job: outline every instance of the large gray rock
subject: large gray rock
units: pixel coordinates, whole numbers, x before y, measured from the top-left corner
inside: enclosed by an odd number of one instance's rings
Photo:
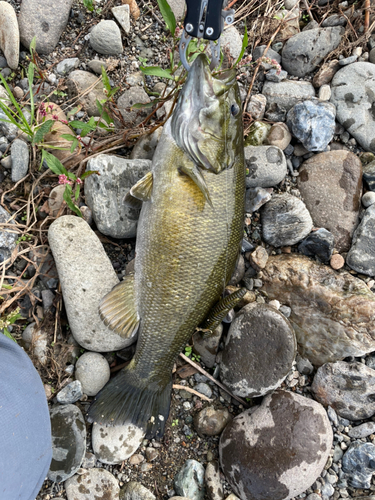
[[[319,476],[325,465],[331,450],[333,436],[331,427],[325,410],[319,403],[290,392],[278,391],[264,398],[261,405],[252,414],[250,409],[242,413],[228,424],[221,437],[219,448],[221,467],[228,481],[241,500],[286,500],[296,497],[310,487]]]
[[[371,488],[371,483],[372,477],[375,472],[375,445],[371,443],[355,442],[350,445],[348,450],[345,454],[342,461],[342,469],[345,474],[344,477],[348,479],[348,483],[350,487],[367,489]],[[371,499],[371,497],[367,497],[367,499]]]
[[[141,444],[145,434],[143,430],[131,424],[121,425],[123,426],[106,427],[94,422],[92,430],[92,446],[97,459],[103,463],[110,464],[117,464],[122,462],[132,456]]]
[[[270,300],[276,299],[288,305],[291,309],[290,321],[296,334],[298,345],[298,349],[302,357],[307,358],[316,366],[320,366],[325,363],[341,360],[349,356],[361,356],[375,350],[375,296],[369,289],[364,282],[345,271],[336,272],[327,266],[315,262],[307,257],[295,254],[268,257],[266,268],[261,271],[263,283],[263,288],[267,293]]]
[[[204,481],[205,470],[202,464],[196,460],[188,459],[185,463],[174,479],[174,486],[177,494],[181,496],[187,497],[193,500],[203,500],[205,494]]]
[[[342,27],[331,27],[329,28],[319,28],[301,32],[288,40],[283,47],[282,56],[283,68],[291,74],[297,76],[302,77],[316,69],[326,56],[339,45],[343,31]]]
[[[81,412],[77,406],[70,404],[60,406],[58,405],[53,407],[50,412],[51,422],[52,444],[52,460],[48,474],[48,478],[53,482],[62,482],[74,475],[80,466],[86,451],[86,428],[83,416]]]
[[[119,98],[117,102],[118,109],[120,111],[124,121],[127,124],[131,124],[133,127],[140,123],[149,114],[150,110],[148,109],[131,109],[132,106],[139,103],[145,104],[150,102],[150,98],[143,88],[138,86],[125,91]]]
[[[114,20],[101,20],[92,30],[90,34],[90,44],[93,49],[97,52],[101,54],[110,55],[114,55],[122,53],[123,51],[120,29]]]
[[[15,139],[11,146],[11,154],[12,160],[11,177],[13,182],[17,182],[27,175],[29,164],[29,152],[28,145],[24,141],[19,139]]]
[[[60,281],[66,310],[71,331],[75,339],[82,347],[94,351],[104,352],[122,349],[136,340],[124,339],[105,326],[99,316],[98,310],[99,302],[118,282],[117,276],[99,240],[88,224],[83,219],[73,216],[63,216],[54,221],[51,225],[48,234],[49,242],[55,261]]]
[[[119,493],[120,489],[117,480],[111,473],[104,469],[98,468],[91,468],[80,474],[73,477],[66,481],[64,485],[68,500],[100,500],[119,500]]]
[[[89,396],[95,396],[104,386],[110,380],[110,368],[108,362],[105,357],[98,353],[94,352],[86,352],[81,356],[79,358],[75,366],[75,377],[81,384],[83,393]]]
[[[98,171],[100,175],[92,175],[87,178],[85,182],[85,192],[86,202],[92,211],[95,222],[100,232],[115,238],[132,238],[136,236],[137,224],[139,216],[140,210],[132,208],[124,203],[124,199],[130,188],[136,184],[145,174],[151,170],[151,161],[147,160],[130,160],[111,155],[102,154],[93,158],[88,162],[86,171]]]
[[[270,201],[263,206],[261,211],[262,231],[264,240],[271,245],[276,247],[280,247],[292,245],[300,241],[308,235],[313,227],[313,223],[310,215],[304,203],[298,198],[287,193],[281,193],[273,196]]]
[[[375,414],[375,371],[364,364],[357,362],[349,363],[342,361],[334,363],[326,363],[318,369],[311,387],[316,399],[325,406],[331,406],[341,417],[355,421],[369,418]]]
[[[10,227],[8,228],[0,229],[0,263],[10,258],[12,252],[16,246],[16,241],[18,237],[18,232],[12,232],[12,228]],[[8,224],[15,225],[14,220],[10,220],[11,216],[4,208],[0,206],[0,224]]]
[[[6,59],[8,66],[13,69],[17,69],[19,61],[19,48],[20,44],[18,22],[16,13],[11,4],[5,1],[0,1],[0,47]]]
[[[261,187],[265,188],[269,187],[273,187],[283,181],[287,173],[287,168],[286,159],[282,150],[275,146],[247,146],[245,149],[245,157],[246,169],[248,169],[248,173],[246,173],[246,188],[252,188]]]
[[[375,205],[371,205],[365,212],[360,224],[354,233],[352,245],[347,256],[347,264],[353,269],[363,274],[373,276],[375,275]]]
[[[365,150],[375,152],[375,116],[374,112],[375,104],[375,65],[367,62],[359,62],[344,67],[337,72],[334,77],[331,84],[332,93],[331,102],[336,105],[337,113],[337,119]]]
[[[272,104],[276,104],[287,112],[296,104],[315,97],[315,90],[311,82],[286,80],[278,83],[267,81],[265,82],[261,93],[267,98],[267,104],[269,108]]]
[[[227,337],[220,365],[220,376],[222,383],[228,387],[234,394],[243,398],[264,396],[280,386],[292,368],[296,353],[296,341],[294,332],[288,320],[276,309],[266,304],[249,304],[240,310],[231,324]]]
[[[69,94],[72,97],[78,97],[78,101],[83,107],[89,116],[100,116],[100,112],[95,101],[97,100],[101,101],[108,98],[104,92],[104,86],[102,81],[98,81],[98,78],[90,72],[79,70],[75,70],[71,72],[66,80]],[[90,91],[86,92],[90,87]]]
[[[48,54],[53,51],[59,40],[61,34],[64,30],[68,22],[70,10],[74,0],[60,0],[56,9],[56,0],[24,0],[21,5],[20,13],[18,19],[21,43],[24,47],[28,49],[33,38],[36,37],[36,51],[40,54]]]
[[[352,235],[359,222],[358,214],[360,205],[362,186],[362,170],[361,163],[357,156],[348,151],[331,151],[316,155],[306,161],[299,170],[298,185],[302,198],[308,209],[316,226],[325,228],[333,234],[335,239],[335,247],[340,251],[345,251],[349,249]]]

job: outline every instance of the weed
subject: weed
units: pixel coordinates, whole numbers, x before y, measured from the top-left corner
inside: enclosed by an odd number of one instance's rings
[[[198,362],[200,361],[200,358],[201,356],[194,353],[193,350],[192,346],[187,345],[185,348],[185,354],[187,357],[191,357],[192,360]]]
[[[13,324],[19,319],[21,318],[20,312],[20,308],[18,307],[6,316],[2,318],[0,318],[0,333],[2,333],[7,337],[16,342],[16,341],[13,337],[9,331],[8,327]]]

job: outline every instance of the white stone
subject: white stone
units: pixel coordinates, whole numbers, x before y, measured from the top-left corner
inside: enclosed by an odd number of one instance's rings
[[[7,61],[8,66],[12,69],[17,69],[19,61],[19,51],[20,41],[18,23],[16,13],[10,3],[1,0],[0,5],[0,49],[2,50]]]
[[[120,6],[114,7],[111,10],[114,16],[126,34],[127,35],[129,35],[131,29],[130,18],[130,10],[129,5],[125,4]]]
[[[112,474],[106,470],[99,468],[90,468],[82,474],[76,475],[67,480],[64,484],[68,500],[92,500],[97,499],[114,500],[118,500],[120,490],[118,482]]]
[[[224,53],[225,53],[225,50],[228,50],[230,55],[234,60],[234,62],[237,60],[241,52],[242,46],[242,38],[237,28],[233,26],[229,26],[223,33],[221,39],[221,46]]]
[[[110,367],[105,357],[98,353],[90,352],[85,352],[78,360],[76,364],[75,378],[81,382],[83,393],[89,396],[95,396],[104,386],[109,381],[110,375]]]
[[[329,85],[322,85],[319,90],[319,96],[318,96],[321,101],[329,101],[329,100],[331,96],[331,89]]]
[[[107,464],[118,464],[132,456],[141,444],[145,435],[145,432],[132,424],[128,424],[120,426],[107,427],[94,422],[92,430],[92,442],[93,450],[98,460]]]
[[[364,194],[362,198],[362,202],[363,206],[367,208],[375,203],[375,192],[371,191],[368,191],[368,192]]]

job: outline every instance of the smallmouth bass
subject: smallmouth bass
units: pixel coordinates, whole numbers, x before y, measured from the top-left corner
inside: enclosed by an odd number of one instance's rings
[[[242,119],[240,95],[234,70],[228,71],[219,78],[214,78],[210,72],[206,55],[200,54],[194,61],[171,118],[166,123],[153,159],[152,170],[129,191],[128,202],[143,202],[137,230],[135,269],[134,275],[128,276],[104,297],[100,306],[101,317],[107,325],[121,335],[129,337],[138,332],[136,352],[130,363],[99,392],[88,411],[88,421],[109,425],[132,423],[145,430],[147,438],[162,436],[169,412],[172,382],[171,373],[175,359],[197,328],[207,317],[210,311],[221,298],[225,287],[234,270],[243,234],[245,179]]]

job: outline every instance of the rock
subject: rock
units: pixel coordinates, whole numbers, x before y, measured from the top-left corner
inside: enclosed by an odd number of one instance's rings
[[[70,96],[74,97],[78,96],[78,103],[81,104],[89,116],[101,116],[96,104],[96,100],[101,101],[108,98],[104,92],[104,87],[102,82],[98,80],[96,76],[89,72],[80,70],[74,70],[69,75],[66,82]],[[90,86],[90,90],[85,95],[85,92]]]
[[[12,123],[9,123],[4,121],[0,121],[0,131],[1,131],[4,136],[5,134],[7,141],[11,141],[16,138],[19,132],[19,130],[17,126]],[[8,120],[8,118],[4,112],[0,110],[0,119],[3,120]],[[11,167],[9,166],[5,166],[4,164],[5,158],[4,158],[1,163],[5,168],[9,169]],[[5,140],[3,143],[3,147],[5,147]]]
[[[297,364],[297,369],[300,374],[308,375],[312,374],[314,369],[313,366],[308,359],[302,358],[299,356],[298,355]]]
[[[103,66],[106,70],[108,66],[106,62],[98,59],[94,59],[90,61],[89,60],[88,66],[92,71],[99,75],[103,74],[102,73],[102,68]]]
[[[201,394],[202,394],[208,398],[211,398],[212,396],[212,391],[210,387],[205,383],[203,382],[201,382],[194,386],[194,390],[195,390]]]
[[[260,146],[265,142],[269,132],[271,125],[260,121],[255,121],[250,127],[248,135],[245,140],[245,146]]]
[[[373,192],[375,191],[375,161],[371,161],[371,162],[363,164],[363,178],[367,184],[369,189]]]
[[[81,466],[83,467],[81,468],[87,469],[95,467],[96,463],[96,458],[94,454],[89,452],[86,452],[83,460]]]
[[[331,82],[332,79],[335,74],[340,68],[338,60],[333,60],[322,65],[319,70],[316,74],[313,79],[313,83],[314,87],[318,88]]]
[[[203,500],[205,492],[204,485],[204,477],[205,471],[202,464],[195,460],[189,459],[185,463],[174,479],[174,484],[175,490],[178,495],[187,497],[192,500]]]
[[[119,500],[155,500],[156,498],[149,490],[140,483],[134,481],[130,481],[121,489],[120,493]]]
[[[281,150],[285,150],[289,145],[291,141],[292,137],[287,125],[281,122],[282,123],[277,123],[273,124],[267,137],[268,144],[278,148]]]
[[[43,366],[47,361],[48,349],[47,345],[48,343],[47,332],[39,327],[39,328],[36,327],[36,323],[32,321],[25,329],[22,334],[22,337],[26,345],[26,346]]]
[[[62,75],[66,75],[70,72],[78,67],[81,61],[77,58],[67,58],[57,64],[56,69],[57,73],[61,74]]]
[[[335,14],[328,17],[321,23],[322,27],[324,27],[345,26],[347,23],[347,19],[345,16],[341,16],[337,14]]]
[[[266,203],[271,199],[273,190],[271,187],[266,189],[259,187],[254,188],[246,190],[245,203],[245,213],[251,213],[257,211]]]
[[[151,170],[151,161],[147,160],[130,160],[111,155],[102,154],[95,157],[88,161],[86,171],[98,171],[100,175],[91,175],[86,179],[84,188],[85,192],[86,202],[92,211],[94,220],[100,232],[106,235],[116,238],[132,238],[136,236],[137,223],[139,216],[140,210],[132,208],[124,203],[125,196],[128,192],[145,174]]]
[[[220,376],[222,383],[226,386],[237,396],[245,398],[263,396],[279,387],[290,371],[296,355],[296,339],[292,328],[287,319],[279,312],[272,307],[265,304],[249,304],[239,311],[230,327],[220,363]]]
[[[64,485],[68,500],[94,500],[95,498],[105,500],[118,500],[120,490],[117,479],[112,474],[106,470],[101,468],[91,468],[84,472],[83,474],[77,475],[69,479]]]
[[[212,436],[219,435],[223,430],[228,423],[232,418],[232,417],[226,408],[217,410],[212,406],[208,406],[195,415],[194,420],[194,425],[197,432],[201,437],[205,435]]]
[[[361,356],[375,350],[375,296],[368,288],[364,282],[345,271],[337,273],[327,266],[315,262],[304,256],[293,254],[286,254],[269,257],[266,268],[262,270],[263,290],[266,291],[270,300],[276,299],[291,306],[291,314],[289,318],[297,337],[298,347],[301,356],[309,359],[314,365],[319,366],[325,363],[341,360],[349,356]]]
[[[242,49],[242,38],[237,28],[233,26],[230,26],[222,32],[221,39],[221,48],[224,54],[229,54],[234,63],[238,58]]]
[[[55,295],[51,290],[47,289],[48,290],[42,290],[41,292],[43,307],[44,311],[46,311],[53,306],[53,300],[54,302]]]
[[[371,443],[356,442],[351,444],[348,450],[345,454],[342,461],[342,471],[348,475],[349,485],[354,488],[360,488],[369,489],[371,486],[371,480],[375,470],[375,445]]]
[[[278,102],[274,102],[266,109],[265,118],[270,121],[275,122],[284,122],[286,119],[286,115],[287,111],[286,110],[283,106],[278,104]]]
[[[98,353],[92,352],[85,352],[78,360],[75,367],[75,377],[77,381],[79,381],[82,386],[83,393],[89,396],[95,396],[104,386],[110,380],[110,368],[108,362],[105,357]]]
[[[281,71],[274,68],[268,71],[265,76],[268,81],[280,83],[282,81],[287,79],[288,73],[285,71],[281,70]]]
[[[13,182],[17,182],[27,175],[28,170],[29,166],[29,154],[28,145],[24,141],[19,139],[15,139],[11,146],[12,167],[11,168],[11,178]]]
[[[369,191],[362,196],[362,205],[367,208],[375,203],[375,192],[371,191]]]
[[[279,83],[266,81],[263,86],[262,94],[267,98],[268,110],[272,104],[276,104],[280,107],[284,108],[287,113],[295,104],[315,97],[315,92],[314,88],[310,82],[285,80]]]
[[[302,241],[298,247],[298,251],[303,254],[307,256],[312,257],[316,255],[322,262],[326,262],[330,260],[333,251],[334,245],[334,238],[332,233],[323,228],[321,228],[309,234],[306,239]]]
[[[345,261],[343,257],[339,254],[336,254],[332,256],[330,260],[330,265],[333,269],[338,270],[345,266]]]
[[[324,150],[332,139],[335,131],[335,107],[330,103],[318,101],[305,101],[296,105],[287,113],[287,125],[292,134],[299,140],[308,151],[320,151]]]
[[[353,269],[365,275],[374,276],[375,274],[375,206],[373,205],[366,210],[362,219],[359,225],[355,231],[353,237],[352,245],[347,256],[346,263]]]
[[[64,201],[63,197],[65,190],[66,186],[64,185],[59,185],[55,187],[54,187],[50,193],[48,200],[48,204],[50,212],[51,217],[56,217]]]
[[[12,253],[16,246],[16,242],[18,238],[18,234],[15,232],[11,232],[11,228],[5,229],[0,229],[0,263],[1,263],[10,258]],[[15,221],[10,217],[12,217],[4,208],[0,206],[0,224],[8,224],[15,225]]]
[[[364,62],[359,62],[345,67],[339,70],[334,77],[331,85],[332,93],[331,102],[336,106],[337,112],[337,119],[365,150],[375,152],[375,122],[373,114],[373,108],[375,101],[375,67],[372,63]]]
[[[236,267],[230,280],[227,285],[236,285],[243,279],[245,272],[245,264],[243,256],[239,254],[236,265]]]
[[[282,51],[283,68],[291,74],[295,76],[302,77],[316,69],[326,56],[339,45],[343,31],[342,27],[331,27],[329,28],[318,28],[302,32],[289,39],[285,44]]]
[[[286,193],[274,195],[267,204],[263,206],[261,211],[262,231],[264,241],[275,247],[280,247],[292,245],[299,242],[310,233],[313,225],[311,217],[304,203],[296,197]]]
[[[144,438],[145,432],[141,429],[131,424],[121,425],[123,426],[106,427],[94,422],[92,430],[92,446],[97,459],[103,463],[108,464],[118,464],[130,457],[135,453]]]
[[[139,159],[152,160],[156,148],[162,132],[163,128],[160,127],[151,134],[146,134],[140,137],[134,146],[129,159]]]
[[[208,338],[204,338],[201,332],[195,332],[192,338],[193,342],[193,347],[194,353],[199,355],[203,364],[207,367],[211,368],[215,365],[216,359],[216,355],[218,351],[219,345],[223,330],[223,326],[220,324]]]
[[[150,110],[135,109],[133,110],[129,109],[135,104],[140,103],[149,103],[150,99],[149,97],[143,88],[138,86],[139,87],[133,87],[123,93],[118,100],[117,103],[118,108],[126,124],[132,124],[133,127],[137,125],[149,114]]]
[[[130,10],[129,5],[125,4],[126,5],[121,5],[116,7],[112,7],[111,11],[118,22],[120,24],[126,35],[129,35],[131,29],[130,18]]]
[[[312,217],[315,226],[325,228],[331,232],[335,239],[335,246],[339,252],[349,250],[352,235],[359,221],[358,212],[360,204],[362,184],[362,169],[360,161],[353,153],[346,151],[332,151],[316,155],[305,161],[299,170],[298,185],[301,195]]]
[[[186,5],[184,0],[169,0],[169,4],[175,16],[177,21],[181,21],[184,16],[185,10]]]
[[[262,120],[264,117],[265,110],[266,108],[267,100],[265,96],[261,94],[256,94],[258,95],[252,95],[249,102],[247,109],[247,112],[251,115],[254,120]]]
[[[223,500],[224,496],[222,484],[220,476],[219,463],[214,461],[208,463],[206,468],[205,475],[205,481],[207,493],[208,497],[212,500]]]
[[[31,42],[34,37],[36,38],[36,50],[38,54],[48,54],[53,51],[59,40],[61,34],[64,30],[67,24],[73,0],[61,0],[57,9],[55,0],[26,0],[22,2],[18,18],[18,22],[21,42],[24,47],[29,48]]]
[[[253,61],[257,61],[260,57],[263,57],[264,52],[267,46],[265,45],[260,45],[262,46],[258,46],[253,50],[252,55],[252,59]],[[265,57],[275,61],[280,64],[281,62],[281,58],[280,54],[279,54],[271,48],[269,48],[267,52]]]
[[[342,417],[351,420],[360,420],[368,418],[375,414],[375,393],[374,389],[375,377],[375,371],[362,363],[357,362],[349,363],[343,361],[339,361],[335,363],[326,363],[318,369],[313,381],[312,388],[316,399],[325,406],[330,406]]]
[[[324,101],[329,101],[331,96],[331,89],[329,85],[325,84],[326,85],[322,85],[319,90],[319,94],[318,96],[319,100]]]
[[[324,408],[319,403],[291,392],[277,391],[263,399],[262,403],[255,411],[247,410],[235,418],[226,428],[221,437],[219,447],[221,468],[234,491],[243,500],[284,500],[295,497],[310,487],[319,476],[325,465],[331,449],[332,441],[332,430]]]
[[[268,254],[267,250],[263,247],[262,246],[258,246],[250,255],[249,260],[252,267],[257,271],[259,271],[265,267],[267,263],[268,258]]]
[[[120,30],[117,24],[112,20],[101,20],[92,30],[90,34],[90,44],[93,50],[94,50],[100,54],[111,55],[117,55],[122,53],[123,49]]]
[[[0,40],[0,48],[6,58],[7,64],[11,69],[17,69],[19,61],[19,47],[20,43],[19,36],[19,31],[17,17],[15,10],[7,1],[0,1],[0,25],[1,29]]]
[[[375,433],[375,422],[371,421],[370,421],[359,425],[350,429],[348,433],[349,437],[351,437],[355,439],[358,439],[365,438]]]
[[[57,400],[60,404],[71,404],[76,402],[83,396],[82,387],[80,381],[75,380],[64,387],[56,396]]]
[[[83,347],[90,350],[104,352],[122,349],[132,343],[136,339],[123,339],[104,325],[99,316],[98,307],[100,301],[118,282],[117,276],[98,238],[85,221],[75,216],[63,216],[54,221],[51,225],[48,233],[49,243],[56,263],[70,328],[75,340]],[[89,260],[83,249],[90,249],[90,256]]]
[[[151,462],[157,459],[159,455],[159,451],[154,448],[152,448],[148,447],[147,449],[146,447],[146,458],[148,462]]]
[[[86,428],[84,419],[81,412],[77,406],[70,404],[61,406],[59,405],[53,407],[50,412],[52,433],[52,452],[53,456],[48,475],[50,481],[59,483],[64,481],[74,475],[79,468],[85,454],[86,444]]]
[[[285,178],[287,171],[286,159],[282,151],[278,147],[272,146],[247,146],[245,149],[245,162],[247,171],[246,172],[246,188],[264,187],[272,187],[278,184]]]
[[[341,66],[345,66],[353,63],[357,61],[358,58],[359,57],[354,55],[343,59],[341,59],[339,61],[339,65]]]

